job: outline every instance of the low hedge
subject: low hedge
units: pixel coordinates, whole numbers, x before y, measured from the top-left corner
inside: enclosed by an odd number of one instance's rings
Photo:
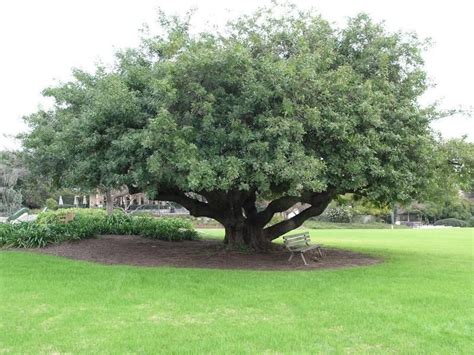
[[[468,223],[462,220],[454,218],[448,218],[446,219],[442,219],[435,222],[434,225],[443,226],[462,227],[467,227],[468,225]]]
[[[172,241],[191,240],[197,238],[197,233],[190,222],[179,218],[159,218],[130,216],[120,212],[116,212],[109,217],[103,210],[83,209],[70,209],[44,212],[39,215],[37,221],[32,223],[0,224],[0,246],[15,247],[43,247],[51,243],[57,243],[67,240],[79,240],[103,234],[138,235],[148,238]],[[60,222],[61,216],[71,212],[75,214],[74,220],[66,224]]]
[[[474,216],[472,216],[467,222],[469,227],[474,227]]]

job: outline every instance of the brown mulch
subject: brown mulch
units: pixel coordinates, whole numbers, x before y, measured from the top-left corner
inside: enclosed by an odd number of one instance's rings
[[[92,239],[69,242],[37,249],[28,249],[31,251],[74,259],[90,261],[106,264],[120,264],[142,266],[163,266],[197,268],[273,270],[301,270],[348,267],[370,265],[381,262],[381,260],[362,254],[344,250],[322,248],[326,256],[318,261],[314,261],[309,253],[305,255],[310,266],[304,266],[301,257],[297,255],[288,263],[289,252],[280,247],[265,254],[254,254],[244,253],[233,250],[227,250],[221,241],[208,239],[193,241],[171,242],[147,239],[137,236],[127,236],[107,235]]]

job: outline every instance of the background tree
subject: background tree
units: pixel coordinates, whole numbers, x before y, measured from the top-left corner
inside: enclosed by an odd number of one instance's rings
[[[350,20],[344,30],[335,29],[318,15],[293,8],[261,9],[228,24],[224,32],[190,33],[190,18],[159,17],[163,34],[145,37],[140,48],[119,52],[115,67],[109,70],[100,68],[93,74],[75,71],[75,80],[44,91],[56,101],[56,107],[48,112],[39,112],[26,118],[32,129],[30,134],[24,137],[24,146],[32,162],[64,184],[107,189],[123,185],[148,192],[157,199],[173,201],[184,206],[195,216],[211,217],[223,224],[226,232],[225,241],[231,245],[244,244],[255,249],[265,249],[273,239],[299,226],[308,218],[321,214],[332,199],[342,194],[353,193],[381,202],[407,201],[421,193],[431,175],[430,162],[434,148],[428,122],[436,115],[434,109],[421,107],[417,100],[427,87],[422,55],[425,44],[412,34],[390,33],[366,15],[360,15]],[[297,203],[307,204],[308,208],[292,218],[267,226],[273,215],[286,210]],[[270,201],[264,209],[256,208],[261,200]]]
[[[441,140],[437,146],[436,159],[437,159],[436,166],[437,174],[435,178],[437,182],[433,184],[434,189],[459,192],[459,190],[469,192],[474,191],[474,143],[467,141],[465,136],[464,138]],[[436,193],[428,190],[432,194]]]
[[[24,173],[18,158],[18,154],[14,152],[4,151],[0,151],[0,215],[9,216],[21,207],[22,197],[21,193],[18,188],[18,180]]]
[[[466,138],[458,138],[446,140],[440,139],[435,147],[433,155],[433,169],[435,173],[427,182],[427,187],[419,197],[422,204],[419,209],[430,222],[434,222],[439,219],[454,218],[465,220],[469,220],[473,215],[474,204],[466,197],[470,196],[474,190],[474,143],[466,141]]]
[[[112,212],[113,190],[120,190],[131,178],[128,174],[134,158],[140,158],[140,154],[135,154],[134,147],[140,144],[140,139],[134,139],[136,128],[143,128],[146,122],[140,122],[141,116],[135,95],[125,84],[118,73],[106,73],[103,68],[98,68],[94,74],[89,74],[79,70],[73,70],[74,81],[44,91],[44,95],[55,99],[55,108],[48,112],[41,111],[26,118],[33,130],[23,139],[29,166],[40,175],[52,176],[55,186],[71,186],[93,191],[97,189],[106,194],[108,212]]]
[[[73,190],[62,188],[55,188],[49,178],[39,175],[29,169],[23,152],[17,151],[0,151],[0,188],[1,194],[0,198],[3,206],[0,210],[7,215],[17,210],[22,206],[34,209],[45,207],[47,198],[53,198],[56,202],[60,194],[65,201],[67,197],[71,205],[73,201],[74,196],[78,194],[78,189]]]

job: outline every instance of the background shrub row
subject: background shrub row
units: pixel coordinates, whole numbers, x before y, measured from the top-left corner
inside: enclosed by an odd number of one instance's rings
[[[469,226],[469,223],[465,221],[459,219],[453,218],[448,218],[446,219],[442,219],[435,222],[434,225],[458,227],[465,227]]]
[[[120,212],[116,212],[109,217],[103,210],[85,209],[68,209],[41,213],[36,221],[32,223],[0,224],[0,246],[25,248],[32,247],[43,247],[51,243],[57,243],[67,240],[79,240],[103,234],[138,235],[149,238],[172,241],[191,240],[197,238],[197,233],[189,221],[178,218],[155,218],[143,216],[130,216]],[[75,214],[74,220],[68,223],[61,223],[61,217],[71,212]]]

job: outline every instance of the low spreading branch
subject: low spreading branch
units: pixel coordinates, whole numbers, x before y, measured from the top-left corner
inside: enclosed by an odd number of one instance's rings
[[[329,191],[325,192],[314,194],[310,200],[313,204],[295,216],[291,218],[264,229],[264,237],[269,240],[273,240],[298,227],[302,225],[308,218],[320,215],[325,209],[331,201],[333,197],[333,193]]]
[[[222,219],[219,213],[215,210],[207,203],[199,201],[191,197],[187,196],[185,192],[180,191],[176,190],[166,190],[164,191],[160,191],[156,197],[157,200],[166,201],[170,201],[175,202],[181,205],[187,209],[193,217],[207,217],[215,219],[220,222]]]
[[[301,201],[301,197],[289,196],[283,196],[269,203],[269,205],[262,211],[250,218],[251,221],[258,225],[262,226],[262,227],[269,223],[273,216],[277,213],[286,211],[297,203]]]

